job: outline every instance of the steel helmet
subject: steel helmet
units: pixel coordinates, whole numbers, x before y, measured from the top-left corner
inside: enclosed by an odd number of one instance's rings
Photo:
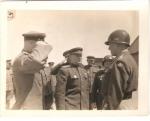
[[[123,44],[129,46],[130,46],[130,37],[128,33],[124,30],[117,30],[113,32],[112,32],[108,38],[108,41],[105,42],[106,45],[109,45],[111,43]]]
[[[114,58],[114,57],[110,55],[106,55],[103,60],[103,66],[106,61],[112,62]]]

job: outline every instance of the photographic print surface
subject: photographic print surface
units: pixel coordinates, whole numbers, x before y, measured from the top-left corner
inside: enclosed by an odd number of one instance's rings
[[[7,56],[6,63],[7,61],[6,92],[6,109],[29,110],[138,110],[138,92],[137,88],[138,84],[138,76],[139,38],[139,12],[132,10],[128,11],[110,10],[17,10],[13,9],[8,11],[7,20]]]

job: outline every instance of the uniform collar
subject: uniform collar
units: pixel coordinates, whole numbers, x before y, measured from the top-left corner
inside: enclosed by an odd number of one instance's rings
[[[129,53],[128,49],[124,49],[126,50],[123,50],[119,56],[116,56],[116,58],[120,58],[124,55]]]
[[[29,52],[23,49],[22,52],[22,53],[26,54],[30,54],[32,52]]]
[[[78,63],[74,64],[70,64],[71,66],[76,67],[83,67],[84,69],[84,65],[81,63]]]

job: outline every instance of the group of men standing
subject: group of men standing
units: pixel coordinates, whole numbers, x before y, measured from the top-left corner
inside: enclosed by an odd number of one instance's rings
[[[63,55],[66,61],[64,61],[52,68],[48,68],[49,73],[45,73],[45,65],[47,61],[48,55],[52,49],[51,45],[44,41],[46,35],[43,33],[31,32],[23,34],[24,38],[24,48],[19,56],[15,60],[13,64],[14,85],[16,97],[16,101],[12,109],[42,109],[46,110],[51,109],[51,105],[56,104],[56,110],[91,110],[95,108],[99,110],[110,110],[125,109],[125,105],[132,109],[137,108],[130,105],[133,103],[127,103],[132,101],[133,96],[133,92],[137,90],[138,80],[138,76],[137,67],[136,63],[133,58],[130,54],[128,50],[129,45],[130,41],[130,37],[128,33],[124,30],[117,30],[112,32],[109,37],[105,44],[109,46],[109,50],[111,51],[111,56],[105,56],[102,69],[95,65],[95,58],[92,56],[88,56],[87,59],[88,65],[84,66],[82,63],[82,56],[83,48],[79,47],[73,48],[64,52]],[[55,75],[56,77],[55,82],[51,75]]]

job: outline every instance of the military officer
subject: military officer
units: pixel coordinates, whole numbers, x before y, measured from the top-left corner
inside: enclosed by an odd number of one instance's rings
[[[96,72],[97,73],[99,69],[99,67],[95,65],[95,57],[93,56],[87,56],[87,62],[89,64],[85,66],[85,68],[87,71],[90,83],[90,92],[89,96],[90,94],[89,98],[90,102],[90,107],[88,108],[92,109],[92,89],[95,76]]]
[[[83,49],[79,47],[75,48],[74,48],[68,51],[69,55],[68,56],[68,60],[69,64],[65,66],[62,66],[57,75],[56,93],[56,97],[55,95],[56,101],[56,106],[58,110],[88,110],[89,108],[89,85],[88,76],[86,71],[81,63],[82,51]]]
[[[9,109],[11,105],[10,106],[11,102],[11,101],[14,95],[14,91],[13,80],[13,75],[12,70],[11,59],[10,59],[6,61],[6,108]]]
[[[112,56],[116,56],[116,57],[112,65],[111,66],[110,71],[109,80],[106,98],[106,101],[110,110],[121,109],[121,110],[125,109],[129,110],[130,109],[136,109],[137,107],[138,106],[133,104],[135,104],[134,100],[132,100],[135,93],[133,92],[137,90],[138,81],[138,77],[137,66],[135,61],[131,55],[128,50],[128,48],[130,45],[130,37],[128,33],[124,30],[117,30],[113,32],[112,32],[108,38],[108,39],[109,40],[104,43],[109,46],[109,49],[112,55]]]
[[[106,57],[105,55],[103,62],[102,61],[103,66],[96,74],[94,79],[92,91],[92,106],[94,107],[96,106],[98,110],[101,110],[103,107],[103,103],[105,94],[105,90],[107,87],[107,77],[105,77],[110,75],[107,73],[107,70],[113,61],[113,56],[109,55],[107,55]]]
[[[14,85],[16,90],[16,101],[13,107],[13,109],[39,109],[39,107],[35,107],[39,104],[40,106],[40,110],[42,107],[42,103],[41,102],[42,98],[41,93],[42,93],[40,87],[38,90],[39,85],[44,81],[38,79],[39,75],[40,74],[36,74],[41,70],[44,69],[47,58],[49,53],[52,49],[51,45],[50,45],[44,41],[44,39],[46,35],[43,33],[36,32],[32,31],[33,32],[30,32],[23,34],[24,40],[24,47],[22,51],[16,58],[13,64],[14,81]],[[40,98],[37,96],[40,95]],[[38,99],[40,100],[35,100]]]

